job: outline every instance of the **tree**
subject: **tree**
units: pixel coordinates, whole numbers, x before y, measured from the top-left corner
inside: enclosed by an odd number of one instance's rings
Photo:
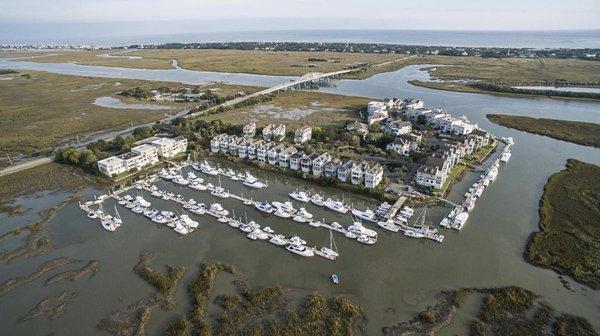
[[[419,115],[416,120],[418,124],[423,125],[424,125],[427,123],[427,119],[426,116],[422,115]]]

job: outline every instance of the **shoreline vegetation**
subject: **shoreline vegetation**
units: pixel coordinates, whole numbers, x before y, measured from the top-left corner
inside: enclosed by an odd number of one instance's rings
[[[573,159],[568,159],[565,169],[551,176],[545,186],[539,209],[540,218],[539,225],[539,231],[531,234],[524,252],[524,257],[526,261],[537,266],[553,269],[557,273],[567,275],[595,290],[600,289],[600,224],[598,220],[600,216],[600,167]]]
[[[507,287],[485,289],[473,288],[442,292],[438,295],[436,304],[428,307],[410,320],[401,322],[395,325],[383,327],[381,332],[385,336],[398,336],[415,334],[424,335],[434,335],[445,326],[450,324],[461,304],[468,296],[478,294],[483,295],[483,301],[476,316],[471,320],[469,336],[540,335],[568,336],[572,335],[587,336],[598,336],[587,319],[572,315],[557,312],[537,295],[528,290],[517,287]]]
[[[70,264],[75,262],[75,260],[71,258],[64,257],[60,257],[45,262],[40,265],[36,270],[29,274],[20,276],[14,278],[8,279],[0,285],[0,296],[4,295],[14,289],[14,288],[33,281],[44,275],[46,273],[59,268]]]
[[[41,316],[47,317],[46,318],[51,321],[61,317],[65,313],[65,309],[68,302],[77,297],[78,293],[71,291],[63,291],[60,295],[46,298],[41,301],[24,316],[18,319],[19,322],[22,322]]]
[[[527,132],[546,136],[560,140],[566,141],[582,145],[600,148],[600,124],[563,120],[518,116],[495,114],[488,114],[487,117],[490,121],[503,126]]]

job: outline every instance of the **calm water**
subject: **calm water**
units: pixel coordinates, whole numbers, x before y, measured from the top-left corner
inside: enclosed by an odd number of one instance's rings
[[[125,103],[116,98],[110,97],[99,97],[94,100],[93,104],[102,107],[120,109],[135,109],[158,110],[166,110],[173,109],[173,107],[155,104],[131,104]]]
[[[414,240],[380,230],[379,242],[370,248],[336,235],[341,255],[335,263],[320,258],[302,259],[267,243],[249,241],[237,231],[206,216],[198,217],[201,229],[185,238],[121,208],[125,224],[115,233],[106,233],[97,222],[89,220],[73,203],[60,211],[49,227],[56,251],[29,261],[0,266],[0,280],[30,272],[44,260],[67,255],[86,261],[98,258],[101,270],[90,280],[83,279],[73,283],[42,286],[40,280],[20,287],[0,298],[2,306],[11,305],[0,316],[0,324],[13,334],[46,335],[50,330],[56,334],[103,334],[95,329],[97,322],[108,313],[150,295],[154,291],[131,271],[141,250],[156,251],[156,267],[166,264],[185,265],[190,271],[184,283],[196,274],[197,264],[203,260],[220,260],[238,265],[251,285],[281,284],[288,287],[346,295],[364,307],[368,314],[369,335],[376,335],[382,325],[393,324],[410,317],[433,302],[434,295],[441,290],[466,287],[522,286],[539,294],[558,310],[584,316],[600,330],[600,322],[597,318],[600,293],[575,284],[575,292],[565,290],[554,272],[534,267],[524,262],[521,255],[528,235],[537,229],[539,200],[547,178],[564,167],[565,160],[572,157],[600,165],[600,150],[505,128],[488,122],[485,113],[502,113],[586,121],[600,123],[600,110],[597,104],[562,100],[510,98],[487,95],[436,91],[407,84],[408,79],[427,79],[427,74],[418,70],[420,66],[412,66],[399,71],[377,75],[362,81],[346,80],[322,91],[377,98],[392,97],[418,97],[431,106],[445,107],[454,115],[464,115],[499,136],[512,136],[516,142],[510,162],[502,168],[496,182],[487,189],[461,233],[442,229],[447,238],[441,245],[432,241]],[[301,186],[343,198],[349,203],[366,207],[372,204],[351,194],[305,184],[301,181],[257,172],[260,178],[270,180],[267,190],[250,190],[235,182],[223,179],[224,187],[255,199],[284,200],[289,191]],[[322,246],[328,242],[328,231],[262,214],[233,200],[223,200],[223,206],[250,217],[287,235],[298,234],[311,244]],[[79,296],[68,305],[65,316],[52,322],[39,318],[19,324],[15,321],[43,297],[58,294],[67,287],[79,292]],[[178,292],[178,306],[169,313],[154,309],[148,334],[158,334],[177,313],[186,311],[185,289]],[[464,334],[477,301],[475,297],[453,324],[442,331],[441,335]],[[218,200],[207,194],[160,181],[157,185],[206,203]],[[28,207],[38,210],[58,202],[65,194],[20,200]],[[308,204],[307,209],[317,217],[349,225],[350,215],[338,215]],[[476,174],[469,174],[453,188],[450,199],[458,200],[475,178]],[[427,223],[435,227],[449,209],[433,208],[428,211]],[[2,219],[2,232],[35,216]],[[145,196],[158,208],[177,210],[175,204]],[[341,274],[342,284],[333,287],[327,277],[333,272]],[[17,244],[14,239],[7,239],[1,244]],[[229,287],[221,284],[216,295]],[[88,190],[87,197],[99,192]],[[393,306],[395,313],[385,311]]]
[[[76,23],[59,26],[40,23],[23,25],[6,23],[0,23],[0,39],[3,43],[28,44],[92,44],[112,46],[122,45],[180,42],[280,41],[305,42],[378,43],[412,45],[457,46],[519,48],[523,47],[538,48],[600,48],[600,30],[542,31],[460,31],[436,30],[285,30],[187,33],[155,35],[136,34],[136,27],[121,27],[117,24],[108,25],[100,23],[94,24],[87,23],[83,28]],[[172,24],[164,23],[164,31],[170,31]],[[131,36],[124,36],[122,32],[130,32]],[[193,22],[189,28],[193,29]]]
[[[600,88],[586,87],[563,87],[543,86],[516,86],[515,88],[523,89],[544,90],[562,91],[569,92],[583,92],[596,93],[600,93]]]

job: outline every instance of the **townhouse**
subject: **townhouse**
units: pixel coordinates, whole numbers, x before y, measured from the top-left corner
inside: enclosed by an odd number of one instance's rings
[[[151,144],[157,148],[157,152],[159,156],[167,158],[173,157],[180,153],[183,153],[187,150],[188,142],[186,138],[182,136],[179,136],[175,138],[160,138],[151,142]]]
[[[279,166],[283,168],[287,168],[290,167],[290,160],[292,156],[293,155],[299,151],[293,146],[289,146],[279,152],[278,162],[279,160]]]
[[[315,176],[319,176],[323,174],[323,170],[326,163],[330,161],[333,157],[328,153],[326,152],[319,155],[313,160],[312,165],[312,174]]]
[[[294,134],[294,141],[296,144],[300,144],[304,143],[308,141],[312,138],[312,128],[308,126],[304,126],[297,129]]]
[[[349,160],[339,166],[337,172],[337,179],[343,182],[347,182],[350,180],[351,176],[352,168],[354,167],[355,163],[353,160]]]
[[[383,178],[383,166],[380,164],[376,163],[368,168],[365,173],[365,187],[368,188],[372,189],[376,187],[382,182]]]
[[[243,126],[243,133],[244,137],[248,137],[251,138],[255,136],[256,134],[256,123],[249,123]]]
[[[271,165],[278,165],[279,163],[279,153],[286,147],[282,144],[277,144],[269,149],[267,153],[267,162]]]

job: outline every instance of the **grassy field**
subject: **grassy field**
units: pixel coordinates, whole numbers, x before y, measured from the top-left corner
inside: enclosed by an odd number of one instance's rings
[[[540,213],[539,232],[535,232],[530,236],[524,255],[525,259],[529,262],[542,267],[551,268],[561,274],[566,274],[596,290],[600,288],[600,221],[600,167],[572,159],[567,162],[566,169],[551,176],[546,185],[540,204]]]
[[[600,147],[600,124],[540,118],[535,118],[520,116],[516,116],[493,114],[488,114],[487,117],[492,122],[505,126],[532,133],[548,136],[557,139],[571,142],[587,146]]]
[[[354,121],[359,120],[358,111],[364,108],[371,99],[304,91],[288,91],[276,95],[272,101],[251,106],[238,108],[220,113],[208,115],[200,118],[207,121],[220,120],[236,124],[241,124],[251,122],[256,122],[258,126],[264,126],[269,123],[284,123],[291,129],[304,125],[318,125],[343,124],[347,121]]]
[[[125,56],[123,57],[105,57],[99,56],[112,52],[107,50],[97,50],[93,51],[56,51],[21,53],[0,53],[0,58],[27,57],[36,56],[28,61],[43,63],[75,63],[85,65],[104,66],[130,68],[157,69],[168,69],[172,68],[172,64],[171,59],[161,58],[133,59],[128,59],[129,53],[114,52],[114,56]]]
[[[151,82],[135,80],[120,80],[63,75],[43,72],[26,71],[16,75],[9,75],[14,79],[0,81],[0,151],[13,154],[18,153],[27,154],[61,144],[74,138],[92,132],[100,131],[161,119],[167,110],[125,109],[104,108],[92,104],[95,98],[109,96],[121,99],[117,93],[121,90],[138,86],[154,87],[167,86],[176,89],[184,86],[180,84]],[[254,91],[255,88],[211,84],[207,87],[222,87],[222,95],[241,90]],[[173,112],[192,104],[172,103],[167,105],[174,107]],[[126,103],[141,103],[133,99],[122,99]],[[27,73],[31,78],[20,76]]]

